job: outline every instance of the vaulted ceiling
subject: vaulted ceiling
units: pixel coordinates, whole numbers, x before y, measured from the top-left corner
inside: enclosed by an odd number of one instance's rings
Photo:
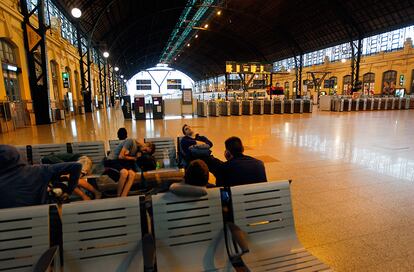
[[[414,23],[414,0],[390,0],[386,1],[370,0],[260,0],[228,0],[226,1],[213,1],[220,4],[209,7],[211,15],[199,22],[209,24],[209,28],[195,30],[200,37],[191,39],[191,46],[184,48],[169,65],[186,73],[195,80],[225,72],[225,61],[256,61],[271,62],[292,56],[296,54],[305,53],[355,39],[394,29]],[[206,5],[200,0],[85,0],[55,0],[69,13],[74,6],[82,9],[81,28],[90,35],[99,49],[110,51],[110,62],[119,66],[128,78],[143,69],[155,66],[158,62],[170,36],[186,6],[192,1],[196,9]],[[221,10],[221,16],[215,15],[217,10]]]

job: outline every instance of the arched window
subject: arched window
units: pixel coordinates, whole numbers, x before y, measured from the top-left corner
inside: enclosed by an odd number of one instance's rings
[[[52,79],[52,87],[54,96],[54,100],[55,100],[57,105],[56,106],[57,108],[61,108],[61,105],[59,105],[60,101],[59,83],[59,79],[58,66],[57,62],[53,60],[51,60],[50,63]]]
[[[15,47],[11,43],[4,39],[0,39],[0,56],[1,64],[3,67],[3,78],[8,99],[12,101],[21,101],[21,94],[19,86],[18,73],[20,69],[18,67],[17,60],[15,52]]]
[[[345,95],[349,95],[351,92],[352,84],[351,75],[347,75],[343,77],[343,94]]]
[[[412,70],[411,79],[411,83],[410,94],[414,94],[414,69]]]
[[[393,70],[388,70],[383,73],[382,88],[382,94],[385,95],[393,95],[395,91],[397,75],[397,71]]]
[[[13,45],[4,39],[0,39],[0,56],[1,62],[11,64],[13,64],[17,65],[17,62]]]
[[[375,78],[375,74],[370,72],[363,75],[363,88],[364,94],[373,94],[374,92]]]
[[[290,86],[288,81],[287,80],[284,84],[285,97],[286,95],[287,99],[289,96]]]

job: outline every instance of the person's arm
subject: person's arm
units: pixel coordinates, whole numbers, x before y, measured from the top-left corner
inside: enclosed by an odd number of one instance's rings
[[[196,140],[193,139],[189,137],[183,137],[181,140],[181,149],[185,156],[187,158],[191,156],[191,153],[189,149],[190,147],[191,146],[196,144]]]
[[[201,136],[198,134],[197,134],[195,139],[198,141],[200,141],[210,146],[210,148],[213,147],[213,143],[206,137],[205,136]]]
[[[59,163],[51,165],[48,165],[48,171],[50,171],[51,172],[53,176],[52,180],[55,181],[62,175],[66,175],[69,174],[69,182],[68,187],[71,194],[78,184],[78,182],[81,172],[82,166],[80,163],[74,162],[65,162],[63,163]]]
[[[129,139],[125,141],[118,157],[118,159],[125,160],[136,160],[136,156],[133,156],[129,155],[131,149],[132,149],[134,142],[133,144],[133,140]]]

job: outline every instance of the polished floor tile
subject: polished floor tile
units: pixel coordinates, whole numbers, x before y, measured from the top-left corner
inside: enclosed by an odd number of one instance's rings
[[[291,188],[295,223],[299,237],[304,246],[338,271],[414,271],[414,238],[412,230],[414,226],[414,145],[414,111],[385,111],[340,113],[315,111],[311,114],[272,115],[195,118],[171,118],[167,120],[125,121],[120,110],[102,110],[91,114],[71,117],[51,125],[29,127],[0,135],[0,142],[17,145],[102,140],[108,145],[108,139],[116,139],[116,132],[119,127],[127,127],[130,136],[139,138],[167,136],[172,137],[180,136],[182,124],[190,124],[198,133],[208,136],[214,143],[213,154],[224,160],[224,140],[231,136],[240,136],[246,146],[246,153],[263,159],[269,180],[293,179]]]

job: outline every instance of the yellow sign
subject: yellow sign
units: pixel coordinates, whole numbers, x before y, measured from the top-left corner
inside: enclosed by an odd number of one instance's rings
[[[34,48],[41,39],[40,35],[37,34],[33,28],[29,25],[27,25],[28,40],[29,48],[30,51]]]
[[[236,73],[261,74],[270,74],[272,71],[272,64],[266,63],[256,63],[258,62],[242,63],[232,62],[228,61],[227,63],[226,61],[226,73]]]

